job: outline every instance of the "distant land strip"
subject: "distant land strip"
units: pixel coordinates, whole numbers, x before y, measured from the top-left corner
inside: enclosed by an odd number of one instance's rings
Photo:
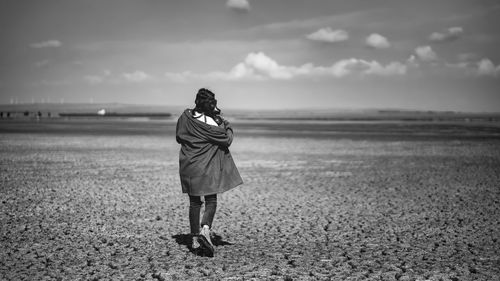
[[[110,117],[117,117],[130,118],[139,117],[160,118],[169,118],[173,115],[169,113],[114,113],[112,112],[108,113],[108,112],[104,114],[90,113],[59,113],[58,115],[61,117],[101,117],[105,118]]]
[[[389,116],[386,115],[382,116],[327,116],[323,117],[319,116],[307,117],[308,116],[292,117],[243,117],[237,118],[241,120],[256,121],[262,120],[275,121],[361,121],[359,122],[366,121],[421,121],[421,122],[428,121],[450,121],[473,122],[481,121],[486,122],[500,122],[500,116]]]

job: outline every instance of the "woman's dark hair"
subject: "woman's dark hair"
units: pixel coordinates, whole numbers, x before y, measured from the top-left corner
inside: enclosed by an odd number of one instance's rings
[[[215,94],[209,90],[205,88],[202,88],[198,90],[195,101],[195,107],[193,111],[194,115],[194,111],[202,113],[215,119],[219,119],[220,111],[217,107],[217,101],[215,98]]]

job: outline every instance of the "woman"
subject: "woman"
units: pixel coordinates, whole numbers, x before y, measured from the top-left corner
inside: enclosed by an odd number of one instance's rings
[[[194,109],[186,109],[178,120],[176,130],[176,140],[181,146],[179,155],[180,175],[182,192],[188,194],[190,203],[189,212],[190,229],[193,237],[192,248],[196,250],[200,248],[208,253],[208,255],[213,256],[214,249],[210,236],[211,229],[217,205],[217,194],[227,191],[243,183],[228,148],[233,140],[233,131],[228,121],[221,118],[214,93],[207,89],[201,88],[196,96]],[[202,218],[200,231],[200,212],[202,204],[201,197],[204,196],[205,208]]]

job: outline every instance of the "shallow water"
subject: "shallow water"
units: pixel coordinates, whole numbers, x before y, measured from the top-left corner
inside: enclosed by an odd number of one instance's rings
[[[304,121],[250,120],[237,120],[232,123],[234,130],[237,135],[252,137],[296,137],[336,139],[395,140],[399,139],[407,141],[411,140],[464,139],[500,139],[500,122],[491,122],[411,121],[344,121],[340,122],[324,121],[314,121],[308,120]],[[0,120],[0,133],[60,134],[69,135],[73,134],[86,135],[166,135],[175,134],[176,119],[161,120],[111,119],[75,119],[54,118],[38,120],[20,119]]]

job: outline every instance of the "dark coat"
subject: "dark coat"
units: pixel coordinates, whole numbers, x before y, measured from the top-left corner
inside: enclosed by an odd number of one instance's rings
[[[196,196],[200,196],[221,193],[231,189],[243,183],[240,175],[228,149],[232,142],[233,138],[233,131],[228,122],[218,127],[210,125],[198,120],[192,116],[191,110],[186,109],[177,121],[176,134],[176,140],[181,146],[179,157],[179,168],[182,188],[182,192]]]

